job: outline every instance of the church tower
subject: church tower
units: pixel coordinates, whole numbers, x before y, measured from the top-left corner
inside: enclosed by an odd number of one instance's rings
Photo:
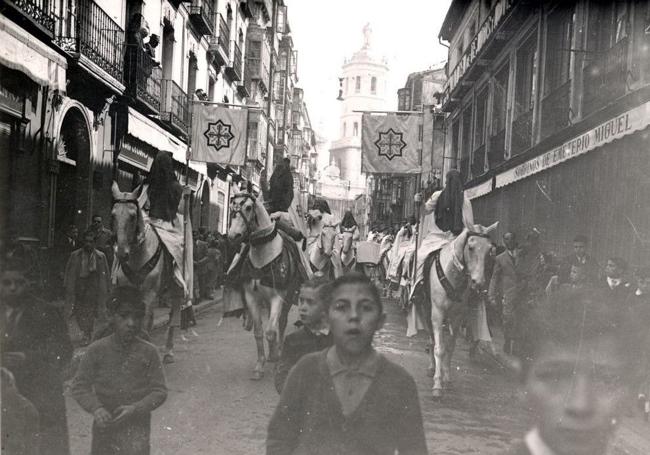
[[[374,53],[372,46],[372,31],[370,25],[366,24],[363,30],[364,41],[361,49],[354,53],[351,58],[345,60],[342,69],[342,100],[341,115],[339,125],[339,139],[333,142],[330,151],[330,156],[340,171],[340,179],[349,184],[348,198],[352,199],[356,196],[365,192],[365,177],[361,172],[361,128],[362,114],[354,111],[381,111],[387,109],[387,81],[389,70],[386,59]]]

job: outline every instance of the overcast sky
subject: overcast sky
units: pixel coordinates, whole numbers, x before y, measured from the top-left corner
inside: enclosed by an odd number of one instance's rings
[[[388,101],[390,108],[397,108],[397,89],[403,86],[409,73],[422,70],[447,59],[447,48],[438,44],[438,32],[451,0],[286,0],[289,22],[295,47],[299,51],[298,66],[299,86],[304,89],[306,102],[313,126],[317,132],[331,140],[335,140],[338,132],[339,103],[336,99],[343,60],[361,48],[363,41],[362,27],[370,22],[373,32],[373,49],[387,58],[390,66],[388,89],[392,97]]]

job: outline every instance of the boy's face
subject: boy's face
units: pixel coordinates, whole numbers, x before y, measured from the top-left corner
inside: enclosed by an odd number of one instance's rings
[[[529,370],[526,385],[527,396],[535,413],[536,422],[543,440],[558,455],[580,454],[595,455],[604,453],[608,440],[614,429],[612,421],[618,414],[619,409],[625,398],[624,365],[615,341],[611,336],[605,336],[599,339],[583,341],[579,356],[576,348],[548,343]]]
[[[613,279],[617,279],[621,277],[621,270],[617,263],[611,260],[608,260],[606,266],[605,270],[606,276]]]
[[[331,297],[331,304],[329,308],[328,315],[330,330],[337,348],[352,356],[362,354],[370,348],[374,333],[383,326],[385,316],[380,309],[379,302],[375,301],[372,294],[365,284],[356,283],[342,285],[336,289]]]
[[[572,266],[570,271],[570,275],[569,277],[571,282],[574,283],[579,283],[583,281],[584,275],[583,271],[579,268],[574,266]]]
[[[144,312],[133,308],[127,303],[120,303],[113,316],[113,321],[116,334],[121,341],[127,344],[133,342],[134,338],[140,333],[142,326],[144,316]]]
[[[18,271],[6,271],[2,273],[0,281],[0,296],[3,302],[6,302],[8,305],[13,306],[20,302],[20,299],[24,294],[27,288],[27,281],[23,273]]]
[[[299,317],[302,323],[309,327],[317,326],[323,319],[325,315],[323,307],[317,300],[317,289],[307,287],[303,287],[300,292],[299,297],[299,306],[298,304]]]

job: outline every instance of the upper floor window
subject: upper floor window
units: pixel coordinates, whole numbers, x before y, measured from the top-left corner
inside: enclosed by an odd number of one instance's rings
[[[533,102],[535,98],[535,83],[536,77],[535,72],[537,48],[537,34],[534,30],[519,48],[516,54],[516,74],[515,97],[515,117],[519,114],[530,111],[533,106]]]
[[[345,121],[343,123],[342,136],[345,137],[347,136],[347,125]]]
[[[483,88],[476,97],[475,108],[475,123],[473,143],[473,150],[477,149],[485,144],[486,118],[487,110],[488,92],[487,88]]]
[[[371,79],[371,92],[373,95],[377,93],[377,78],[373,76]]]
[[[361,78],[360,76],[356,76],[355,83],[355,93],[360,93],[361,87]]]
[[[359,135],[359,126],[358,122],[355,121],[353,124],[353,136],[355,136],[355,137]]]
[[[571,47],[573,24],[573,5],[567,6],[559,5],[548,15],[548,21],[546,45],[546,60],[544,80],[544,95],[548,94],[557,88],[563,85],[570,80],[570,73]]]

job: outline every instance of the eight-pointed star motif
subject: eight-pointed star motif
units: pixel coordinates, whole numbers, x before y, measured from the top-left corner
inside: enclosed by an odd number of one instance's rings
[[[403,140],[403,133],[394,131],[391,127],[386,132],[379,132],[379,139],[374,142],[378,150],[379,156],[384,156],[389,160],[391,160],[395,157],[401,157],[403,149],[408,145]]]
[[[234,137],[234,135],[231,131],[231,125],[223,123],[220,119],[215,122],[208,123],[208,129],[203,133],[207,140],[208,146],[214,147],[218,152],[221,148],[230,147],[230,143]]]

